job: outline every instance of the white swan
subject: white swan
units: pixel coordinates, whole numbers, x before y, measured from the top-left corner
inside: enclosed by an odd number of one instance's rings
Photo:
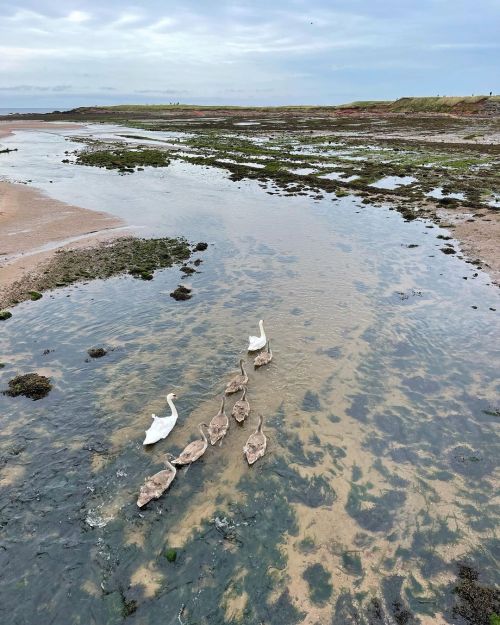
[[[146,432],[146,436],[143,442],[143,445],[149,445],[157,442],[167,437],[175,426],[178,416],[177,410],[174,405],[172,399],[176,398],[176,394],[172,393],[167,395],[167,401],[172,411],[170,416],[161,418],[156,416],[155,414],[152,414],[153,422],[149,429]]]
[[[260,333],[260,337],[254,336],[249,336],[249,342],[248,351],[257,351],[261,349],[266,345],[267,341],[266,336],[263,325],[263,320],[259,320]]]

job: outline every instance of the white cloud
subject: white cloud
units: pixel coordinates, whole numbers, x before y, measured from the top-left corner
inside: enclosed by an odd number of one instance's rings
[[[189,96],[214,97],[221,93],[241,93],[253,98],[269,90],[300,101],[318,100],[334,92],[330,75],[335,72],[337,85],[342,72],[343,89],[361,97],[364,89],[367,97],[385,97],[387,93],[379,93],[380,84],[398,86],[404,69],[422,72],[412,92],[426,91],[424,68],[436,83],[453,75],[446,71],[447,55],[431,52],[448,50],[464,55],[474,52],[474,58],[484,50],[484,60],[493,63],[491,51],[499,46],[489,33],[495,32],[493,15],[474,26],[473,20],[480,5],[490,0],[478,0],[468,16],[458,10],[451,13],[452,0],[441,0],[439,6],[426,0],[412,10],[390,0],[384,4],[385,9],[363,0],[352,3],[336,0],[334,10],[330,0],[279,0],[267,5],[259,0],[249,3],[186,0],[175,5],[153,1],[134,5],[127,2],[85,0],[85,10],[45,0],[52,9],[44,13],[38,0],[19,0],[13,9],[0,9],[0,88],[21,84],[38,85],[42,89],[56,85],[72,85],[75,93],[98,93],[103,85],[119,94],[181,92]],[[465,92],[481,90],[472,84]],[[454,34],[454,42],[447,42],[446,35]],[[438,91],[450,90],[450,86],[444,85]]]
[[[78,23],[88,22],[91,18],[91,14],[81,11],[76,10],[71,12],[64,18],[69,22]]]

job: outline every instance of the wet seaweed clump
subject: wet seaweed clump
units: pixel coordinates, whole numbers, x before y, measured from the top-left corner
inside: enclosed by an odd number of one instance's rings
[[[95,359],[103,357],[107,354],[107,350],[101,347],[94,347],[87,350],[88,355],[92,358],[96,358]]]
[[[321,406],[318,394],[308,390],[305,394],[303,399],[302,406],[302,411],[313,412],[321,410]]]
[[[189,300],[192,296],[192,289],[189,288],[182,285],[178,285],[176,289],[170,293],[170,297],[171,297],[178,301]]]
[[[324,604],[331,597],[333,589],[331,582],[330,584],[331,574],[320,564],[319,563],[308,566],[303,573],[303,577],[309,586],[309,595],[312,602],[316,604]]]
[[[41,267],[39,272],[27,276],[7,290],[3,291],[0,306],[34,298],[31,293],[38,293],[58,287],[63,287],[79,281],[86,281],[94,279],[105,279],[118,275],[127,273],[136,278],[151,280],[155,270],[166,268],[178,263],[185,263],[191,256],[190,244],[184,238],[170,238],[166,237],[149,239],[130,237],[125,237],[102,243],[91,247],[57,251],[51,259]]]
[[[11,397],[16,397],[21,395],[34,400],[40,399],[46,396],[52,388],[50,378],[34,373],[17,376],[9,381],[8,386],[8,390],[4,391],[4,394]]]
[[[208,243],[204,242],[199,242],[195,245],[194,250],[195,251],[205,251],[208,247]]]
[[[138,167],[164,167],[168,166],[170,162],[166,153],[157,149],[117,149],[113,150],[95,150],[83,152],[77,156],[76,164],[98,167],[102,167],[108,169],[116,169],[123,173],[133,173]]]
[[[0,320],[6,320],[12,317],[12,313],[8,311],[0,311]]]
[[[197,271],[194,268],[187,265],[183,265],[180,269],[181,272],[187,275],[191,275]]]
[[[500,592],[497,588],[479,583],[479,575],[477,570],[467,564],[463,563],[458,566],[458,582],[454,589],[454,592],[458,598],[458,604],[453,609],[453,615],[461,617],[472,625],[495,625],[500,622]]]
[[[168,562],[173,563],[176,561],[177,557],[177,552],[176,550],[172,548],[168,548],[165,553],[165,556]]]
[[[443,252],[443,253],[448,255],[455,254],[456,254],[456,250],[452,247],[450,246],[446,246],[448,247],[443,247],[439,249]]]
[[[36,301],[42,298],[43,297],[42,294],[36,291],[30,291],[29,294],[30,298],[32,301]]]

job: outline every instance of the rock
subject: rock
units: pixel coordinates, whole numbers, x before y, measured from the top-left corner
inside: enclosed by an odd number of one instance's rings
[[[30,298],[32,301],[36,301],[42,298],[42,294],[36,291],[29,291],[28,295],[29,293]]]
[[[180,271],[186,274],[186,275],[190,275],[196,272],[197,271],[193,268],[186,265],[185,265],[180,268]]]
[[[175,300],[179,301],[188,300],[192,297],[191,293],[192,289],[184,286],[183,285],[179,285],[174,291],[170,293],[170,296],[174,298]]]
[[[12,313],[8,311],[0,311],[0,320],[6,320],[12,317]]]
[[[107,354],[107,350],[101,347],[94,347],[87,350],[88,355],[92,358],[99,358],[103,357]]]
[[[33,373],[17,376],[9,381],[8,386],[9,386],[8,390],[4,391],[4,394],[13,397],[22,395],[31,399],[36,400],[43,398],[49,393],[52,388],[50,378]]]
[[[204,242],[198,242],[194,248],[194,251],[205,251],[208,247],[208,243]]]

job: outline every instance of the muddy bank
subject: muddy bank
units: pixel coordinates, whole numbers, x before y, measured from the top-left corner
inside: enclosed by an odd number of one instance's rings
[[[112,238],[114,229],[118,235],[124,225],[122,220],[104,213],[85,209],[67,204],[53,199],[41,192],[18,184],[0,182],[0,300],[5,301],[4,292],[11,284],[37,268],[40,263],[53,255],[55,249],[63,247],[69,243],[68,239],[76,237],[79,241],[72,241],[72,246],[82,245],[90,240],[98,240],[103,237]]]
[[[124,237],[105,242],[79,249],[59,249],[47,260],[29,273],[5,286],[0,293],[0,308],[5,308],[29,299],[38,299],[44,291],[66,286],[77,282],[98,279],[104,279],[126,273],[143,280],[153,280],[155,270],[186,262],[194,250],[186,240],[179,238],[141,239],[130,237]]]

